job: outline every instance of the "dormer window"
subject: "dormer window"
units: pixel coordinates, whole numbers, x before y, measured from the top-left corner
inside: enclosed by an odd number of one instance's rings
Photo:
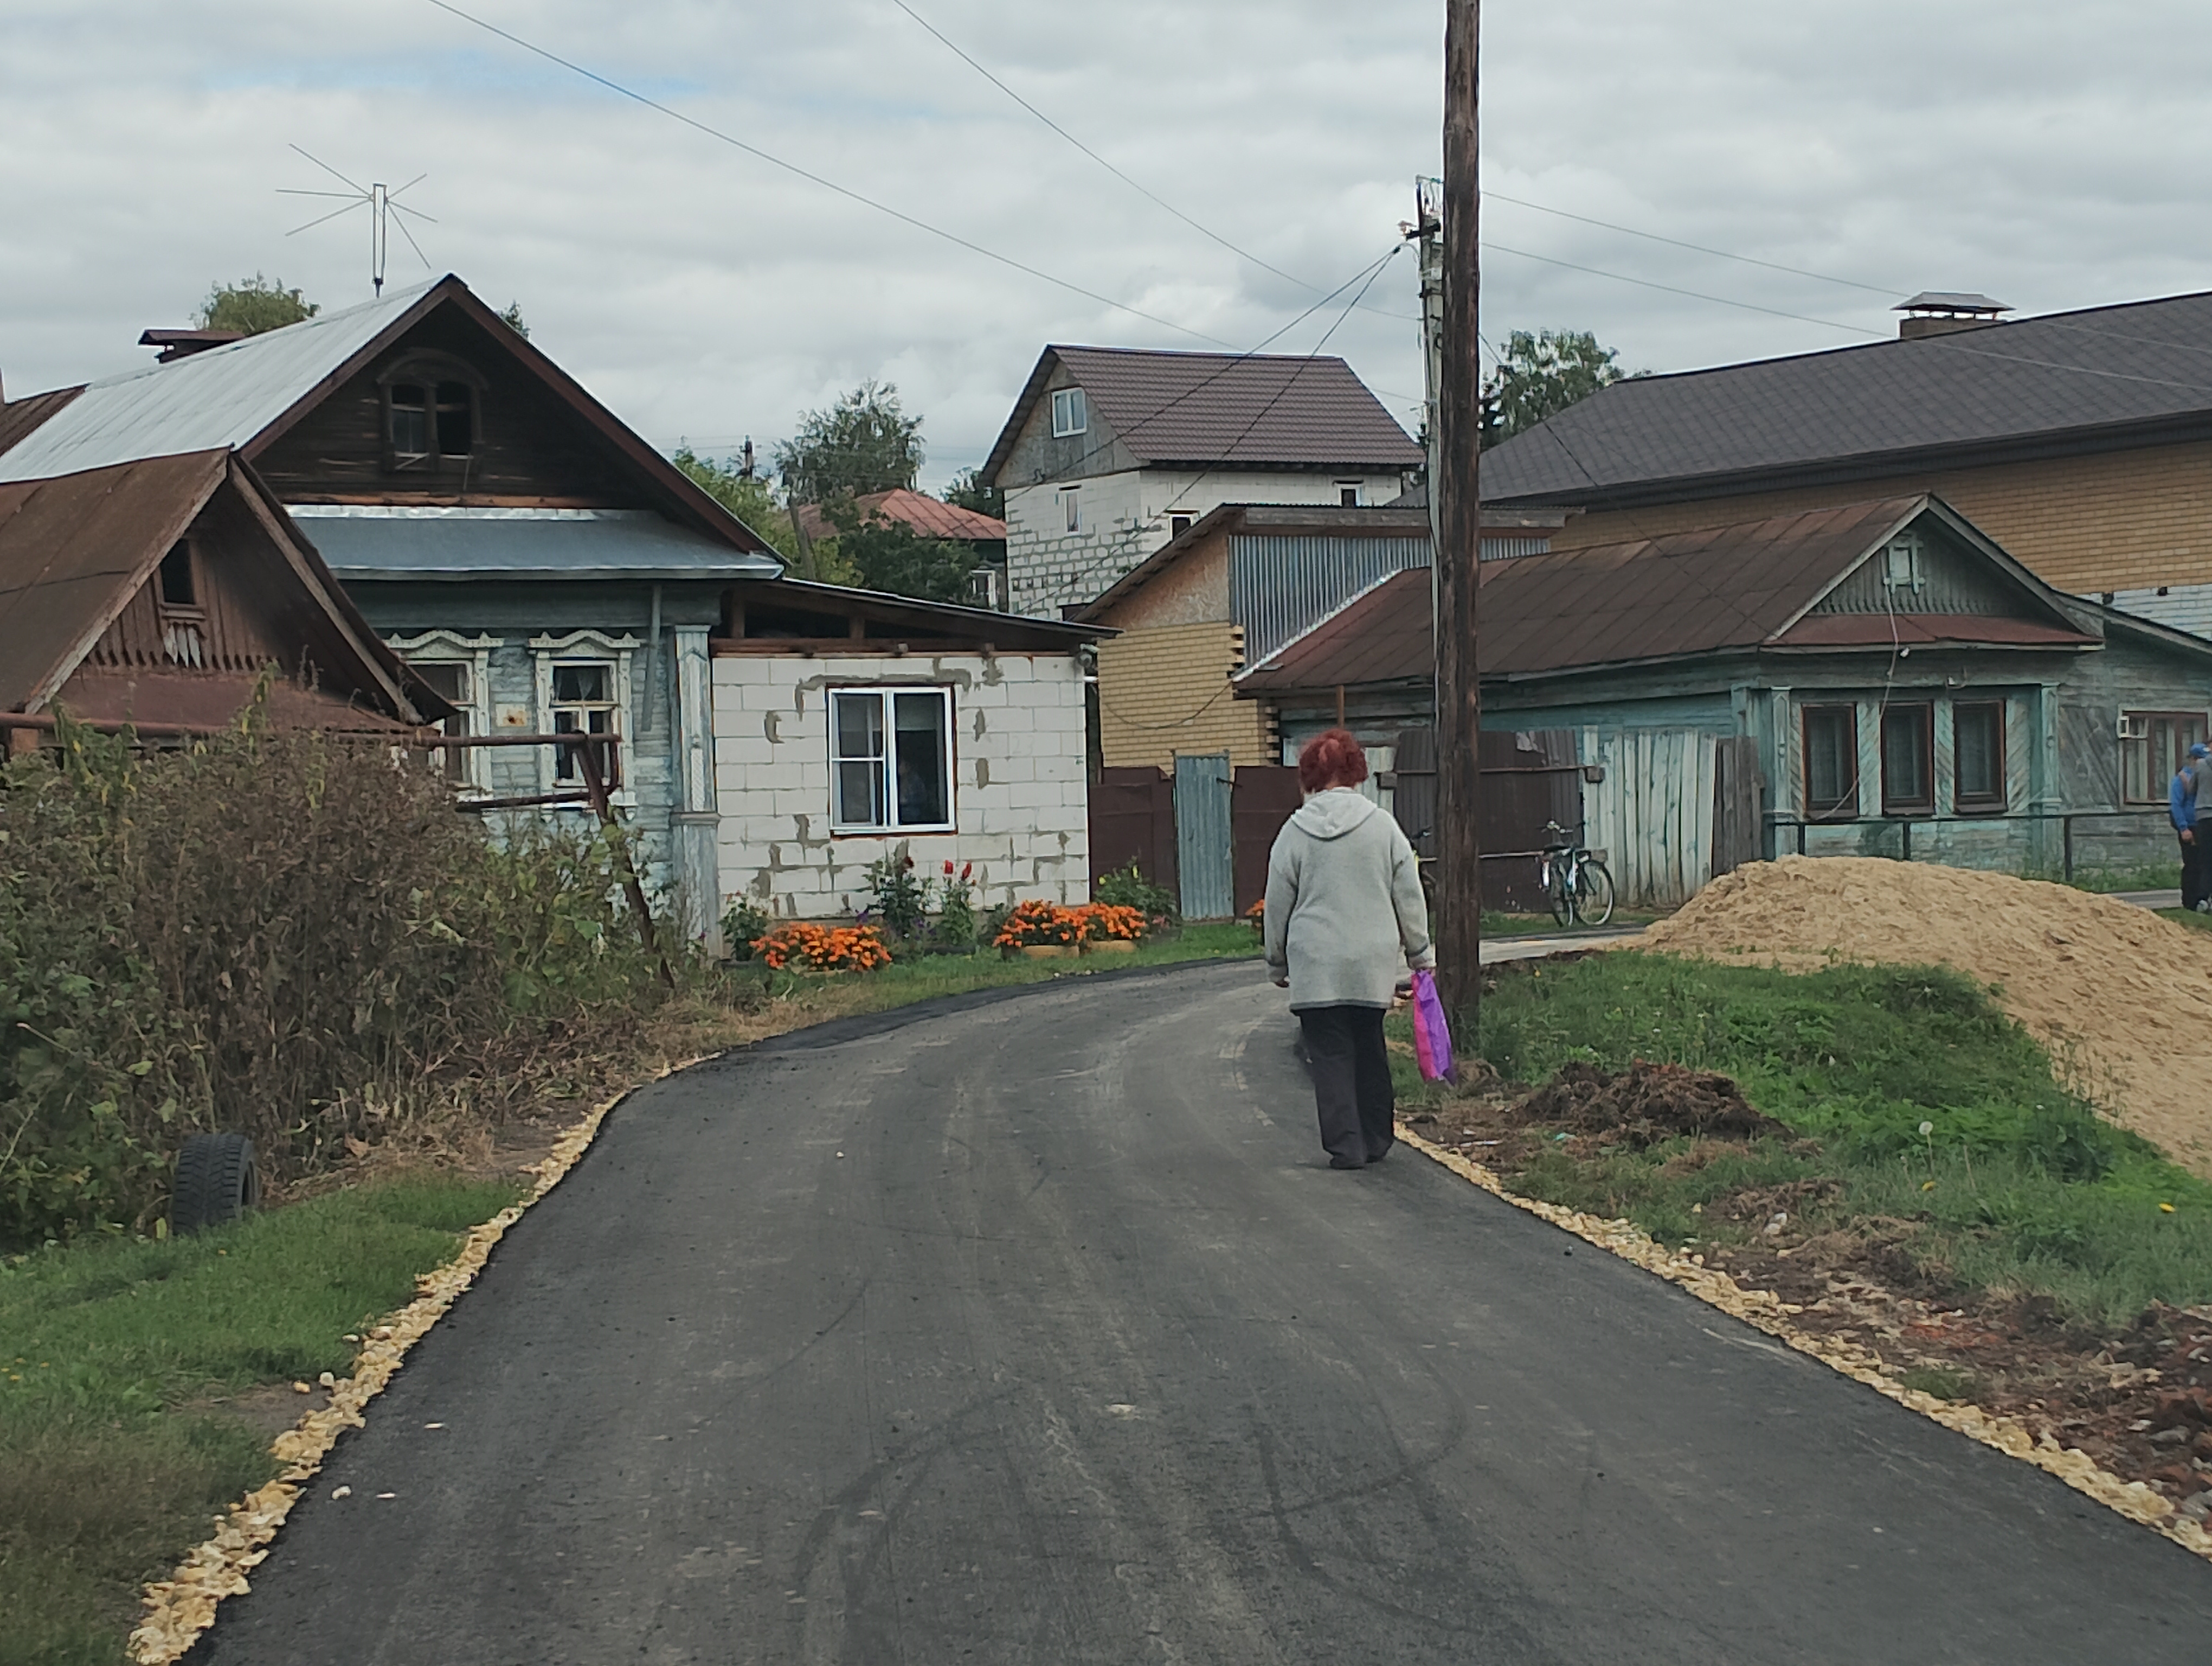
[[[379,379],[382,386],[387,467],[395,470],[428,470],[464,463],[474,454],[479,435],[482,381],[470,368],[441,356],[416,356],[398,362]]]
[[[1083,390],[1078,386],[1055,390],[1052,396],[1053,435],[1056,438],[1084,435],[1087,429],[1087,402]]]
[[[163,558],[159,568],[159,597],[164,611],[192,611],[198,606],[190,541],[179,540]]]

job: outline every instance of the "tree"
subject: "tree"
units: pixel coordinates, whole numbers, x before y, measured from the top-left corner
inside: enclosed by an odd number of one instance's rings
[[[1516,331],[1507,336],[1499,367],[1482,385],[1484,441],[1510,439],[1604,387],[1629,376],[1616,365],[1617,352],[1601,347],[1592,332],[1545,331],[1535,334]]]
[[[794,501],[825,505],[875,492],[913,486],[924,456],[921,418],[904,416],[895,386],[869,380],[838,399],[831,410],[807,412],[794,438],[776,446],[774,461]]]
[[[1005,518],[1005,495],[1002,489],[981,483],[979,469],[969,467],[955,475],[942,494],[942,502],[1000,520]]]
[[[734,458],[718,460],[701,457],[682,441],[670,460],[699,486],[768,543],[789,564],[799,561],[797,538],[786,508],[769,482],[744,471]]]
[[[863,517],[848,498],[827,505],[825,514],[838,530],[833,550],[827,543],[816,545],[818,562],[826,557],[850,571],[852,577],[833,580],[883,592],[938,602],[966,603],[973,600],[971,574],[979,562],[973,550],[964,544],[927,538],[908,525],[873,514]]]
[[[524,319],[518,301],[511,301],[508,307],[497,315],[501,321],[526,340],[531,337],[531,331]]]
[[[235,331],[252,336],[315,317],[319,306],[306,300],[299,289],[285,290],[280,280],[271,280],[257,272],[252,278],[212,287],[199,312],[200,328]]]

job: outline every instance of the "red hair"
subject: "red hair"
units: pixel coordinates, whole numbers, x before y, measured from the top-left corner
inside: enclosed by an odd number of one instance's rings
[[[1299,751],[1297,766],[1301,785],[1309,794],[1334,787],[1357,786],[1369,778],[1370,769],[1363,747],[1352,733],[1341,727],[1330,729],[1308,740]]]

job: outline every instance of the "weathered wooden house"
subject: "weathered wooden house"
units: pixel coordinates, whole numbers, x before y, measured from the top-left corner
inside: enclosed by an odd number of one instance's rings
[[[750,891],[787,915],[843,912],[868,860],[904,840],[978,863],[989,898],[1079,898],[1085,882],[1083,678],[1073,655],[1097,630],[787,582],[770,548],[451,277],[48,398],[39,419],[0,427],[0,492],[7,483],[204,452],[259,483],[276,530],[328,565],[382,643],[404,659],[450,733],[605,734],[614,739],[614,805],[641,834],[652,882],[674,894],[692,933],[711,940],[725,897]],[[528,746],[450,753],[458,791],[485,800],[559,795],[580,786],[574,751]],[[833,736],[823,723],[830,705],[860,727]]]
[[[2163,805],[2171,773],[2212,717],[2212,641],[2054,590],[1940,499],[1916,496],[1489,562],[1480,568],[1484,730],[1567,733],[1577,763],[1604,766],[1604,781],[1584,793],[1589,843],[1607,847],[1626,897],[1678,902],[1735,861],[1789,851],[1886,854],[2021,871],[2171,860]],[[1382,745],[1433,722],[1433,613],[1426,572],[1395,575],[1237,678],[1239,696],[1264,707],[1286,748],[1340,719]]]

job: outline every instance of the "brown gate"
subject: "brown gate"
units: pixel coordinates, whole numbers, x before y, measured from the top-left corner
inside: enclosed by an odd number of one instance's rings
[[[1570,731],[1485,731],[1479,737],[1479,764],[1483,791],[1477,814],[1482,854],[1482,906],[1507,912],[1540,912],[1547,905],[1537,883],[1536,854],[1551,836],[1545,824],[1554,820],[1572,832],[1583,818],[1577,735]],[[1433,729],[1426,726],[1398,733],[1392,798],[1395,815],[1419,855],[1435,855],[1436,752]]]
[[[1273,843],[1284,825],[1304,801],[1296,768],[1281,766],[1238,766],[1234,772],[1231,800],[1235,902],[1240,913],[1264,897]]]
[[[1102,875],[1136,865],[1149,882],[1177,895],[1179,887],[1172,778],[1154,766],[1107,768],[1090,788],[1088,821],[1092,884]]]

